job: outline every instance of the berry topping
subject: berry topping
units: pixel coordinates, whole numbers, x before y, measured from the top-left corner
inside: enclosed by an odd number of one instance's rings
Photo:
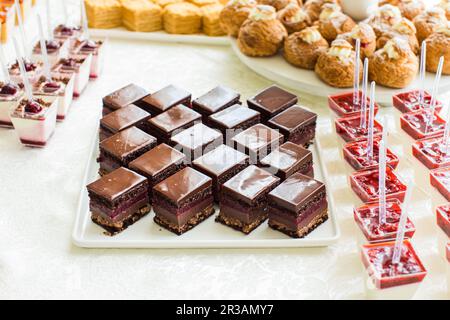
[[[18,89],[17,85],[16,85],[12,83],[8,83],[1,88],[0,93],[0,94],[7,95],[15,95],[17,93]]]
[[[55,51],[60,48],[60,43],[56,41],[52,40],[48,41],[46,41],[47,50],[51,51]]]
[[[73,35],[74,29],[74,28],[64,25],[61,25],[60,30],[61,33],[65,35],[69,35],[69,36]]]
[[[62,59],[62,65],[65,67],[74,67],[76,65],[76,61],[75,60],[71,58],[66,58],[68,59]]]
[[[44,85],[44,91],[47,92],[53,92],[57,91],[61,87],[60,83],[56,82],[46,82]]]
[[[98,46],[96,42],[91,40],[87,40],[89,41],[86,41],[82,48],[85,49],[92,50],[97,48]]]
[[[41,105],[34,101],[29,101],[25,106],[25,112],[29,113],[36,114],[42,111],[42,109],[43,109]]]

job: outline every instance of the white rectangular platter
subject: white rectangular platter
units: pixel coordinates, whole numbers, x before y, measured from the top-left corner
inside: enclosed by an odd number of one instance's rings
[[[98,178],[98,165],[96,161],[98,154],[98,140],[95,139],[81,191],[73,234],[73,241],[76,246],[88,248],[276,248],[299,247],[323,247],[334,243],[340,238],[340,234],[333,197],[329,193],[329,219],[304,239],[292,239],[285,235],[269,228],[266,222],[249,235],[245,235],[214,221],[214,217],[211,217],[185,234],[178,236],[162,228],[153,221],[154,215],[153,211],[147,216],[136,223],[120,234],[110,237],[103,234],[102,229],[93,223],[90,218],[88,194],[84,186]],[[323,163],[317,150],[316,143],[312,148],[315,165],[315,178],[326,183],[323,172]]]
[[[90,35],[94,37],[133,40],[138,40],[159,42],[180,43],[193,44],[226,46],[230,44],[228,37],[224,36],[208,36],[204,34],[183,35],[181,34],[169,34],[164,31],[148,32],[136,32],[130,31],[122,27],[109,29],[89,29]]]

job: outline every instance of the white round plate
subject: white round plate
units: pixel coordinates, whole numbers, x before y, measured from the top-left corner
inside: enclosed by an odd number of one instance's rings
[[[272,57],[256,58],[246,56],[240,51],[237,45],[236,39],[231,39],[230,41],[234,52],[242,62],[255,72],[266,78],[291,89],[305,92],[313,95],[326,97],[332,94],[347,92],[352,89],[337,89],[326,84],[318,78],[314,71],[297,68],[291,65],[283,58],[281,54]],[[408,91],[420,87],[419,76],[408,88],[396,90],[380,86],[376,87],[376,99],[378,103],[385,104],[392,104],[392,95],[402,92]],[[439,87],[439,94],[442,94],[450,90],[450,76],[442,76]],[[426,87],[427,91],[431,92],[436,74],[427,73],[426,78]]]

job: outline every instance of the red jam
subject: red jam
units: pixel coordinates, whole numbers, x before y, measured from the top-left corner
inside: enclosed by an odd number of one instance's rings
[[[450,239],[450,204],[449,204],[438,207],[436,211],[437,217],[437,223],[438,225],[447,235]]]
[[[25,106],[25,112],[28,113],[36,114],[42,111],[42,109],[43,109],[41,105],[34,101],[29,101]]]
[[[379,221],[379,214],[380,210],[379,203],[367,204],[355,210],[355,218],[369,241],[379,241],[395,239],[402,210],[399,200],[392,200],[386,202],[386,224],[380,225]],[[406,226],[406,230],[405,237],[411,238],[415,231],[414,225],[408,218]]]
[[[418,138],[435,135],[443,132],[445,129],[446,122],[439,117],[436,113],[433,117],[432,121],[430,121],[430,112],[426,111],[418,111],[420,112],[410,113],[403,115],[403,119],[408,123],[408,125],[418,132],[419,136],[415,135],[414,138]]]
[[[431,104],[432,96],[425,92],[424,95],[424,104],[422,105],[419,100],[420,96],[420,91],[418,90],[409,92],[403,93],[394,96],[394,105],[404,113],[417,111],[422,110],[425,108],[430,108]],[[436,100],[436,109],[438,110],[442,109],[442,103]]]
[[[43,90],[44,88],[44,92],[48,93],[52,93],[57,91],[61,88],[61,84],[57,82],[46,82],[44,85]]]
[[[3,86],[0,91],[0,94],[5,95],[10,95],[12,96],[16,94],[19,89],[18,86],[12,83],[8,83]]]
[[[352,163],[350,163],[356,170],[367,169],[367,170],[372,169],[378,165],[379,161],[379,149],[380,139],[375,139],[374,142],[373,156],[370,160],[368,157],[368,140],[359,141],[347,144],[344,148],[344,155],[348,152],[351,159],[346,159]],[[393,169],[397,166],[399,161],[398,157],[389,149],[386,150],[387,162]]]
[[[347,142],[352,141],[356,141],[366,139],[368,135],[368,128],[363,128],[360,126],[361,120],[361,116],[354,116],[356,117],[342,118],[336,119],[336,129],[338,134]],[[374,135],[381,135],[383,129],[381,125],[376,121],[374,121]]]
[[[394,243],[389,246],[375,246],[367,250],[367,255],[370,263],[379,277],[384,278],[384,277],[389,278],[405,275],[410,275],[420,273],[425,271],[421,263],[418,259],[415,253],[410,246],[403,244],[400,263],[396,264],[393,264],[392,260],[394,249]]]
[[[26,72],[31,72],[37,69],[37,65],[34,63],[27,60],[23,59],[23,61]],[[17,69],[19,68],[19,64],[18,61],[16,61],[13,66],[13,68]]]
[[[98,44],[95,41],[89,40],[83,44],[82,49],[84,51],[93,51],[98,48]]]
[[[447,168],[445,171],[435,172],[434,175],[447,189],[450,189],[450,168]]]
[[[438,170],[436,170],[432,171],[430,177],[431,183],[449,202],[450,200],[450,167],[449,167]]]
[[[333,96],[329,96],[329,104],[330,108],[336,112],[340,116],[353,116],[358,115],[361,111],[362,103],[362,94],[360,91],[360,103],[355,104],[353,100],[354,95],[352,91],[348,93]],[[367,98],[367,111],[370,104],[370,100],[371,99]],[[375,103],[375,113],[377,113],[379,106]]]
[[[435,168],[443,166],[450,165],[450,152],[447,153],[447,147],[442,137],[438,137],[440,138],[435,138],[427,140],[422,140],[415,143],[413,147],[418,151],[428,158],[428,160],[434,164],[430,165],[426,164],[428,168]]]
[[[60,43],[58,41],[52,40],[47,40],[46,42],[46,46],[49,53],[57,51],[60,47]]]

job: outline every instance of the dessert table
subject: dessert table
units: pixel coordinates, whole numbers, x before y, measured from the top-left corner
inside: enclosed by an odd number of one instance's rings
[[[58,125],[54,136],[45,149],[32,149],[21,146],[13,130],[0,129],[0,197],[2,205],[0,224],[0,298],[56,298],[109,299],[120,298],[167,299],[363,299],[364,285],[356,238],[357,228],[350,210],[338,213],[342,234],[339,241],[327,248],[301,249],[247,249],[243,250],[215,249],[180,250],[176,249],[84,249],[74,246],[71,238],[78,198],[92,141],[97,132],[103,96],[131,82],[141,85],[152,91],[173,83],[189,90],[197,97],[220,83],[240,91],[245,99],[271,83],[241,64],[229,47],[215,46],[194,46],[171,43],[142,42],[111,40],[103,75],[89,86],[84,94],[75,103],[67,119]],[[431,213],[417,224],[417,234],[413,241],[429,272],[416,298],[435,299],[445,298],[445,264],[427,235],[434,234],[435,218]],[[301,103],[322,115],[328,115],[325,99],[298,92]]]

